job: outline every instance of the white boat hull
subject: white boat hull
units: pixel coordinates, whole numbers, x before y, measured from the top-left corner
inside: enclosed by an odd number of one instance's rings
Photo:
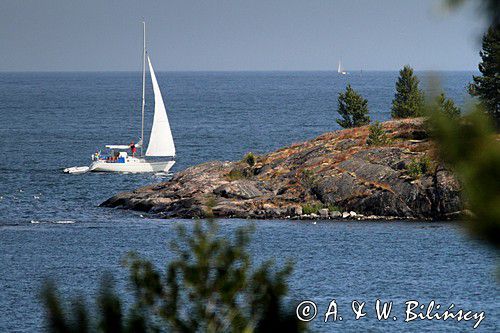
[[[163,172],[168,172],[175,163],[175,161],[148,162],[144,160],[131,161],[127,161],[126,163],[107,162],[105,161],[99,160],[93,162],[90,166],[89,172],[110,172],[133,173]]]
[[[75,174],[81,174],[85,173],[89,171],[89,167],[88,166],[78,167],[74,166],[76,167],[65,168],[63,171],[64,173]]]

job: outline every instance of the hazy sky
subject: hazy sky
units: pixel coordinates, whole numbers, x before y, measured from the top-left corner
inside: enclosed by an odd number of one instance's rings
[[[346,69],[383,70],[395,70],[408,62],[418,70],[472,70],[477,68],[479,46],[478,37],[484,26],[474,11],[468,7],[452,13],[442,11],[442,1],[420,0],[197,0],[132,1],[128,0],[0,0],[0,71],[66,70],[93,71],[140,70],[142,46],[141,16],[146,19],[148,31],[148,49],[157,70],[334,70],[340,57]]]

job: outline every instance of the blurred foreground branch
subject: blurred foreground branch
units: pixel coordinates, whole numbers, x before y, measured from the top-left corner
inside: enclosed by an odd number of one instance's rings
[[[483,15],[488,18],[490,25],[500,25],[500,1],[496,0],[445,0],[445,2],[448,7],[453,9],[461,6],[467,3],[473,3],[481,13]]]
[[[428,108],[432,135],[436,141],[441,159],[452,168],[462,182],[466,204],[471,212],[468,225],[473,234],[498,247],[500,243],[500,141],[495,133],[490,119],[479,106],[473,106],[469,113],[461,118],[453,118],[439,111],[438,105],[432,103]]]
[[[303,324],[298,321],[292,308],[288,313],[283,310],[283,299],[287,292],[287,279],[293,267],[289,263],[282,269],[275,268],[272,262],[268,261],[253,270],[251,258],[247,248],[250,240],[250,228],[239,228],[231,240],[218,235],[218,225],[213,221],[202,222],[197,221],[191,233],[181,226],[178,232],[179,242],[174,242],[172,246],[178,258],[167,264],[166,271],[162,273],[150,262],[132,254],[127,258],[127,265],[130,269],[130,280],[133,288],[134,302],[128,309],[127,315],[124,314],[123,301],[115,291],[109,279],[104,280],[97,302],[97,314],[90,316],[81,298],[76,300],[71,310],[64,309],[54,285],[49,282],[44,289],[43,296],[47,314],[47,326],[50,332],[237,332],[269,332],[273,331],[298,332],[305,330]]]

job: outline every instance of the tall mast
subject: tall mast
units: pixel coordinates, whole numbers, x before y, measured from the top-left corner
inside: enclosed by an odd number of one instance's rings
[[[146,34],[145,21],[143,21],[143,63],[142,84],[142,103],[141,124],[141,138],[142,142],[140,147],[141,151],[141,156],[143,156],[144,134],[144,122],[145,100],[145,75],[146,53]]]

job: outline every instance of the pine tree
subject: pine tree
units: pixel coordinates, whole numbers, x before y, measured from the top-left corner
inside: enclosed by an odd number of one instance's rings
[[[482,50],[480,53],[482,60],[478,67],[483,76],[474,76],[473,79],[474,83],[470,85],[469,90],[470,94],[478,97],[485,109],[493,120],[498,131],[500,128],[500,26],[496,25],[489,28],[487,33],[483,37]]]
[[[339,93],[338,100],[338,112],[342,117],[342,119],[336,119],[337,123],[344,128],[349,128],[361,126],[368,124],[370,120],[367,100],[364,98],[353,89],[350,84],[348,84],[345,92]]]
[[[454,104],[453,100],[446,98],[444,93],[442,93],[436,97],[437,110],[446,116],[450,118],[455,118],[459,117],[461,113],[460,108],[459,108]]]
[[[370,146],[377,146],[389,144],[391,141],[380,122],[376,121],[375,123],[369,126],[369,134],[367,140],[367,145]]]
[[[422,116],[424,101],[424,96],[422,91],[418,87],[419,82],[418,78],[414,75],[413,70],[410,66],[406,65],[399,73],[400,75],[396,84],[396,92],[395,97],[392,102],[391,114],[393,118],[406,118]]]

